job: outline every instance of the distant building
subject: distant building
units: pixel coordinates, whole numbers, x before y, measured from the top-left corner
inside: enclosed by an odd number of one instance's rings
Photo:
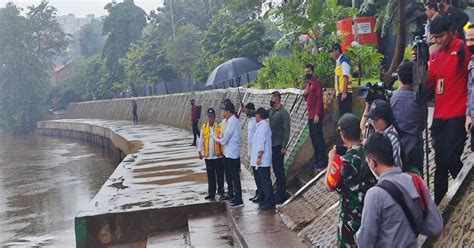
[[[68,34],[72,35],[81,30],[81,28],[87,24],[91,23],[95,18],[95,15],[91,14],[90,14],[85,17],[77,17],[73,14],[69,14],[67,15],[61,16],[57,16],[56,18],[58,22],[61,26],[63,30],[66,34]]]

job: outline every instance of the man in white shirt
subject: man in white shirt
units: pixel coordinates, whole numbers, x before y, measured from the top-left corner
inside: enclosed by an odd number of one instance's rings
[[[270,175],[270,168],[272,164],[272,135],[268,120],[267,122],[268,114],[264,108],[259,108],[256,113],[256,117],[257,126],[253,137],[250,163],[257,173],[260,180],[260,185],[263,198],[258,209],[265,210],[270,210],[275,208],[275,197],[273,191],[272,183]]]
[[[241,185],[240,178],[240,165],[241,167],[240,158],[241,132],[241,126],[239,121],[235,114],[235,108],[234,104],[230,103],[226,103],[224,106],[224,115],[227,121],[227,125],[225,129],[224,136],[222,139],[213,134],[210,135],[215,141],[223,145],[224,145],[224,169],[229,172],[230,176],[225,179],[228,179],[228,195],[231,200],[231,207],[240,207],[244,206],[242,199]]]
[[[248,119],[247,134],[247,151],[249,162],[251,158],[251,156],[252,146],[254,134],[255,134],[257,124],[255,114],[255,107],[253,103],[249,103],[245,105],[244,111]],[[254,202],[257,202],[261,200],[261,196],[260,181],[256,170],[254,165],[251,165],[253,172],[254,178],[256,185],[256,189],[255,196],[249,199],[250,200]]]
[[[217,184],[217,193],[220,199],[224,196],[224,171],[222,162],[222,158],[223,150],[222,145],[216,142],[211,139],[211,134],[218,136],[221,134],[221,125],[215,121],[216,117],[215,109],[209,108],[207,112],[208,122],[202,125],[198,145],[199,159],[205,159],[208,182],[208,194],[205,198],[206,200],[215,198],[216,190],[216,182]]]

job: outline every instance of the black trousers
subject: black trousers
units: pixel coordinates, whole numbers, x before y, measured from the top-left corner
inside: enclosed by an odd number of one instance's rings
[[[138,116],[137,111],[133,111],[132,113],[133,117],[133,123],[138,123]]]
[[[197,137],[201,136],[200,135],[198,126],[198,122],[194,123],[192,125],[193,136],[194,136],[193,140],[193,144],[196,144]]]
[[[260,177],[258,173],[258,170],[254,169],[256,168],[252,166],[252,169],[256,186],[256,189],[255,196],[262,197],[262,195],[261,182]]]
[[[213,196],[215,196],[216,192],[216,183],[217,185],[217,194],[222,195],[224,194],[224,170],[222,161],[221,157],[217,159],[213,159],[207,160],[209,159],[205,159],[208,182],[208,195]]]
[[[321,168],[327,164],[327,162],[325,144],[323,133],[323,122],[322,117],[316,125],[313,120],[308,120],[308,122],[309,130],[313,148],[314,148],[314,167]]]
[[[448,173],[451,173],[452,178],[456,178],[463,165],[461,160],[461,156],[463,152],[466,139],[466,132],[464,127],[465,117],[460,117],[458,118],[453,118],[445,120],[437,119],[433,120],[432,129],[433,141],[435,153],[435,158],[436,168],[434,182],[435,203],[439,204],[447,192],[448,188]]]
[[[286,186],[286,179],[284,167],[284,157],[281,153],[282,145],[277,145],[279,146],[273,146],[272,149],[272,165],[273,169],[276,179],[276,188],[275,199],[277,203],[282,203],[287,199]]]
[[[270,167],[260,167],[257,169],[257,173],[260,181],[261,189],[263,200],[262,205],[265,206],[271,207],[275,206],[275,198],[272,185],[270,173]]]
[[[242,201],[242,194],[240,176],[240,158],[236,159],[226,158],[224,160],[224,165],[228,187],[228,195],[230,199],[234,198],[234,200],[238,201]]]
[[[347,96],[345,100],[343,102],[342,99],[342,94],[338,94],[337,97],[339,109],[339,115],[341,116],[345,114],[346,113],[352,113],[352,93],[347,93]]]

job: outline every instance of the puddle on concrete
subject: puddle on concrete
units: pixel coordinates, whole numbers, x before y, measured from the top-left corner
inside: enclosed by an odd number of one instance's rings
[[[130,209],[136,207],[150,207],[154,205],[149,201],[145,201],[147,202],[139,202],[135,203],[127,204],[122,205],[121,208],[125,210],[128,209]]]
[[[148,184],[163,185],[167,185],[176,183],[191,182],[198,182],[203,183],[207,182],[207,174],[205,173],[192,173],[184,176],[167,179],[148,181],[150,182],[141,182],[136,184],[142,184],[146,185]]]
[[[149,164],[154,163],[171,162],[176,161],[191,160],[196,159],[196,156],[187,156],[189,157],[173,158],[165,159],[161,159],[145,160],[145,159],[141,161],[146,161],[144,162],[137,163],[137,166]]]
[[[132,172],[135,173],[152,172],[165,170],[176,169],[182,169],[191,167],[195,167],[193,166],[192,166],[188,163],[183,163],[179,164],[165,165],[160,166],[145,168],[133,169]]]
[[[192,170],[179,170],[177,171],[167,171],[159,173],[151,173],[147,174],[139,175],[134,176],[134,178],[148,178],[165,176],[180,175],[191,173],[195,172]]]

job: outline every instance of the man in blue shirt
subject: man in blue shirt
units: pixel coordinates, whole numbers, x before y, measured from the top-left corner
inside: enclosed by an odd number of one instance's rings
[[[233,103],[228,102],[224,106],[224,115],[227,121],[227,125],[224,134],[224,138],[221,139],[213,134],[211,134],[213,139],[224,146],[224,169],[229,172],[230,175],[226,178],[228,182],[228,195],[231,200],[231,207],[240,207],[244,206],[242,199],[242,195],[240,177],[240,165],[241,167],[240,158],[241,134],[241,127],[240,122],[236,116],[235,107]]]
[[[416,173],[421,176],[423,171],[423,141],[421,136],[423,128],[424,120],[426,120],[426,108],[416,102],[416,94],[413,87],[413,62],[405,61],[400,64],[397,70],[400,84],[398,90],[394,91],[390,101],[394,119],[394,124],[399,135],[402,151],[403,171]]]
[[[260,180],[260,184],[263,197],[260,206],[260,210],[270,210],[275,208],[275,199],[270,174],[270,168],[272,164],[272,133],[267,119],[268,115],[267,111],[263,108],[259,108],[256,113],[257,126],[253,138],[250,164],[254,167]]]

